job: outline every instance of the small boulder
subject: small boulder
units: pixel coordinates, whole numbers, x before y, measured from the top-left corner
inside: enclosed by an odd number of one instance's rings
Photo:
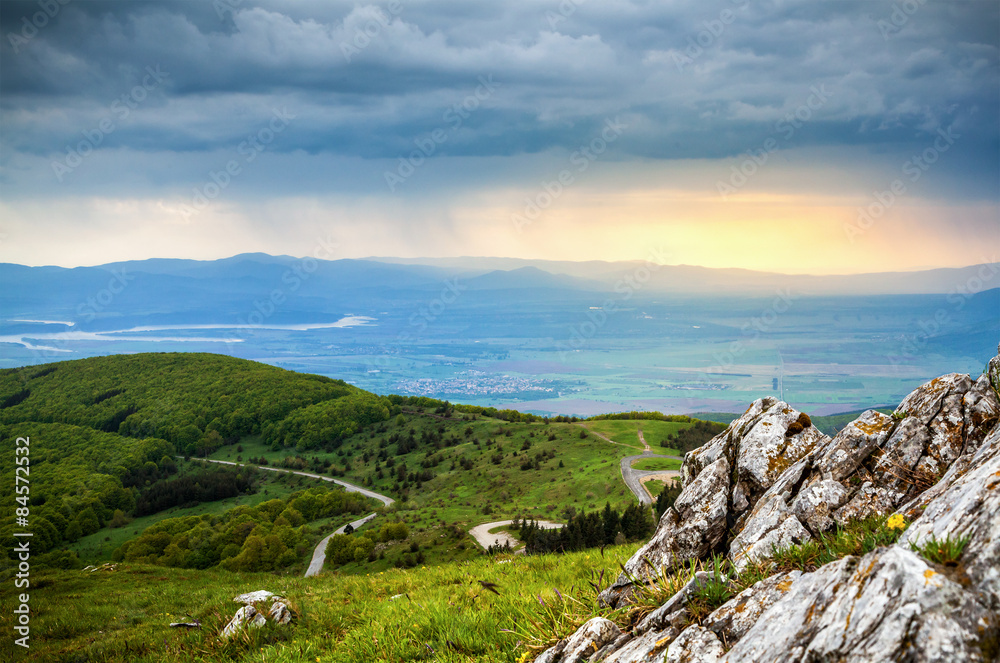
[[[226,626],[221,633],[220,637],[224,639],[230,638],[238,631],[245,626],[259,628],[266,624],[267,620],[265,616],[261,614],[251,605],[247,605],[238,610],[232,619]]]
[[[243,594],[233,598],[233,602],[242,603],[246,605],[252,605],[256,603],[261,603],[273,598],[277,599],[283,598],[266,590],[260,590]]]
[[[278,624],[287,624],[291,621],[292,617],[291,613],[286,604],[280,601],[277,601],[273,603],[268,615],[271,620]]]

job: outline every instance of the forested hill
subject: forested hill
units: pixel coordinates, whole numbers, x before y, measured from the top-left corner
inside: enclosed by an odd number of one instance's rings
[[[246,435],[262,433],[266,440],[303,449],[351,435],[365,425],[389,418],[390,402],[339,380],[289,371],[268,365],[214,354],[152,353],[99,357],[0,371],[0,425],[29,422],[70,424],[135,438],[158,438],[170,442],[178,453],[202,455]]]
[[[118,527],[129,519],[188,503],[210,501],[254,492],[258,484],[253,469],[199,468],[179,472],[174,455],[202,455],[249,435],[259,435],[273,444],[309,448],[317,444],[334,445],[368,425],[390,417],[388,400],[327,377],[297,373],[259,363],[212,354],[164,354],[156,353],[92,358],[0,371],[0,448],[4,459],[13,459],[16,438],[30,438],[30,523],[34,536],[31,550],[45,553],[108,527]],[[325,507],[311,516],[322,517],[369,508],[358,496],[320,494]],[[296,530],[285,537],[289,552],[277,545],[274,564],[304,554],[309,532]],[[14,463],[4,461],[0,466],[3,481],[1,514],[14,510]],[[194,556],[202,565],[219,562],[221,545],[212,542]],[[12,512],[0,528],[0,536],[7,537],[14,523]],[[279,501],[267,503],[271,521],[281,510]],[[240,558],[238,544],[228,557]]]

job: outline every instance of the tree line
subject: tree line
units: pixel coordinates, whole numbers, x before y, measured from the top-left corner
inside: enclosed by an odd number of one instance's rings
[[[726,430],[727,426],[720,423],[702,420],[692,420],[694,424],[670,435],[660,441],[661,447],[679,449],[683,454],[698,448]]]
[[[525,551],[529,553],[569,552],[607,545],[618,545],[647,538],[655,529],[649,507],[638,504],[630,504],[621,513],[607,504],[602,512],[572,514],[563,528],[544,529],[534,520],[514,521],[519,540],[525,543]]]

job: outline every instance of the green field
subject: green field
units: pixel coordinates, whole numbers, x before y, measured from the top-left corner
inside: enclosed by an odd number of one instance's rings
[[[563,555],[513,556],[504,565],[482,555],[468,562],[407,571],[394,569],[362,576],[331,574],[306,579],[292,576],[173,569],[129,564],[95,572],[39,570],[32,573],[30,650],[14,652],[13,637],[5,637],[0,644],[0,659],[45,663],[91,661],[141,663],[187,661],[268,661],[280,663],[435,660],[453,662],[478,660],[514,663],[549,646],[599,612],[588,581],[615,576],[637,544]],[[216,636],[240,606],[232,601],[233,596],[262,588],[286,597],[298,618],[291,626],[249,629],[227,643]],[[0,593],[4,606],[14,606],[16,591],[11,583],[4,583]],[[14,613],[6,609],[0,617],[0,629],[12,634]],[[200,620],[200,629],[170,629],[169,622]],[[484,589],[478,581],[494,583],[498,595]]]
[[[681,461],[672,459],[662,458],[645,458],[633,462],[632,467],[637,470],[650,471],[679,471],[681,466]]]
[[[668,485],[666,481],[655,479],[643,483],[643,485],[649,493],[651,495],[657,495]]]
[[[642,431],[646,443],[659,452],[661,441],[666,440],[668,436],[690,426],[690,423],[669,422],[654,420],[590,420],[581,423],[588,429],[604,435],[617,443],[630,446],[639,451],[644,449],[638,437],[638,431]],[[677,450],[665,450],[664,453],[671,453]]]
[[[647,443],[657,453],[680,455],[676,449],[668,449],[660,446],[662,442],[667,439],[669,435],[674,434],[683,429],[690,427],[689,423],[668,422],[652,420],[643,420],[634,423],[640,424],[645,439]]]

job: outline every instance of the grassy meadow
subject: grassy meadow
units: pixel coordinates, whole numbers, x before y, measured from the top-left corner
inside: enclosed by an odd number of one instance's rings
[[[362,576],[334,573],[307,579],[291,576],[174,569],[124,564],[95,571],[40,571],[32,576],[31,649],[14,652],[10,637],[0,644],[1,659],[51,663],[93,661],[141,663],[187,661],[266,661],[279,663],[411,661],[415,660],[521,662],[524,654],[539,652],[597,613],[595,590],[588,584],[613,577],[638,544],[563,555],[486,557],[445,565],[407,570],[391,569]],[[233,596],[262,588],[287,597],[298,618],[289,626],[246,630],[227,643],[216,637],[238,608]],[[4,605],[13,605],[13,586],[6,582],[0,592]],[[169,628],[171,622],[200,620],[200,629]],[[14,615],[4,610],[0,627],[10,633]],[[479,582],[494,583],[495,594]]]
[[[637,470],[650,471],[679,471],[681,466],[682,461],[664,458],[645,458],[633,462],[632,467]]]

